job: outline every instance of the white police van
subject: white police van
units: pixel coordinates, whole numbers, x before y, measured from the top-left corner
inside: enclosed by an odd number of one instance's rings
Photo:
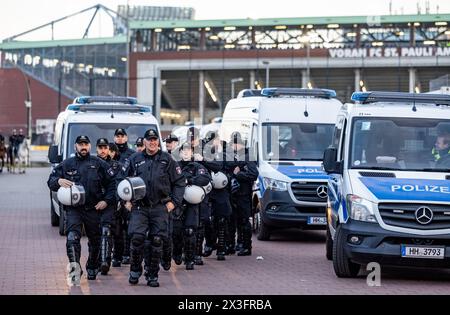
[[[334,133],[333,145],[324,152],[324,168],[330,176],[327,212],[327,258],[332,260],[337,277],[356,277],[361,266],[373,262],[389,265],[450,267],[450,159],[432,154],[437,139],[446,135],[450,136],[450,95],[417,94],[386,92],[359,92],[353,94],[352,99],[356,104],[345,104],[339,113]]]
[[[326,225],[325,210],[327,195],[327,183],[328,177],[321,169],[323,152],[331,143],[333,130],[338,111],[342,105],[336,98],[336,94],[333,90],[288,88],[266,88],[261,91],[255,90],[242,90],[236,99],[230,100],[225,109],[219,135],[222,140],[229,141],[232,132],[239,131],[250,150],[251,155],[258,163],[259,174],[253,199],[253,227],[257,234],[259,240],[269,240],[273,229],[296,227],[307,229],[324,229]]]
[[[96,155],[96,144],[97,139],[103,137],[109,139],[112,143],[114,140],[114,131],[118,128],[122,128],[126,129],[128,136],[128,142],[130,146],[134,143],[137,137],[142,137],[147,129],[151,128],[155,128],[160,132],[157,120],[151,113],[151,108],[147,106],[139,105],[136,98],[124,97],[98,97],[82,96],[75,99],[72,104],[69,104],[66,109],[58,115],[55,128],[54,139],[54,143],[49,149],[49,160],[54,166],[65,159],[74,155],[75,151],[74,145],[77,135],[86,135],[90,138],[92,149],[91,154]],[[51,222],[52,226],[59,226],[60,235],[64,235],[64,211],[60,211],[61,207],[57,199],[56,192],[50,192],[51,208]]]

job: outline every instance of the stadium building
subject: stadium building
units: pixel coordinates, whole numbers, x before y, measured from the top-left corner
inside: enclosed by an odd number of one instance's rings
[[[8,113],[0,117],[0,129],[26,124],[26,113],[23,101],[27,97],[25,77],[31,80],[33,99],[33,127],[37,117],[52,119],[74,97],[80,95],[124,95],[137,96],[140,102],[153,106],[155,115],[161,120],[163,131],[188,121],[207,122],[221,114],[228,100],[244,88],[285,87],[317,87],[335,89],[341,101],[348,101],[353,91],[372,90],[427,92],[447,85],[450,71],[450,14],[363,16],[219,20],[194,20],[194,10],[187,8],[173,8],[167,11],[150,7],[121,7],[114,13],[107,9],[114,18],[114,35],[108,38],[84,38],[72,40],[19,41],[14,37],[0,43],[2,66],[0,74],[0,111]],[[17,89],[15,95],[2,92],[5,81],[9,82],[6,88],[10,92],[13,81]],[[42,89],[42,100],[35,99],[33,87]]]

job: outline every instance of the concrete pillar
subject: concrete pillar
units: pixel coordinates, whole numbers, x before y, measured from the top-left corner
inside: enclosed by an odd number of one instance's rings
[[[250,70],[252,71],[249,71],[249,87],[250,89],[254,89],[255,87],[256,75],[254,70]]]
[[[410,68],[409,71],[409,91],[410,93],[414,93],[415,92],[416,80],[416,69],[414,68]]]
[[[309,71],[305,69],[306,70],[302,70],[302,88],[308,88],[308,82],[310,82]]]
[[[199,74],[199,107],[200,123],[203,124],[204,122],[204,118],[205,100],[205,88],[204,84],[205,80],[205,76],[204,71],[200,71]]]
[[[361,82],[361,73],[360,69],[356,69],[354,70],[355,74],[355,84],[354,91],[357,92],[361,91],[360,80]]]

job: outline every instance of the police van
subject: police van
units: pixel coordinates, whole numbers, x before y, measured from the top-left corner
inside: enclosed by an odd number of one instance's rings
[[[97,139],[103,137],[108,139],[113,143],[114,135],[114,131],[118,128],[124,128],[127,132],[129,145],[134,143],[137,137],[142,137],[147,129],[154,128],[160,133],[158,122],[151,112],[151,108],[147,106],[139,105],[136,98],[124,97],[98,97],[82,96],[74,99],[73,103],[68,105],[65,111],[61,112],[58,116],[56,121],[53,145],[49,149],[49,161],[54,165],[75,154],[75,150],[74,146],[75,140],[78,135],[86,135],[90,138],[92,147],[91,155],[96,155],[96,148],[95,143]],[[62,211],[55,192],[50,192],[51,210],[51,222],[52,226],[59,226],[60,234],[64,235],[64,211]]]
[[[282,228],[324,229],[326,224],[325,211],[327,196],[327,183],[328,177],[321,168],[323,151],[330,145],[335,121],[339,110],[342,105],[336,98],[336,94],[333,90],[317,89],[283,88],[268,88],[261,90],[242,90],[237,98],[229,101],[225,109],[219,135],[222,140],[229,141],[232,132],[239,131],[250,150],[250,155],[258,164],[259,174],[253,198],[253,226],[259,240],[269,240],[272,230]]]
[[[324,168],[330,176],[327,212],[327,231],[326,254],[328,259],[332,259],[337,277],[356,277],[361,266],[373,262],[389,265],[450,267],[450,148],[441,150],[435,147],[445,139],[450,143],[450,95],[416,94],[389,92],[355,92],[352,96],[353,103],[344,105],[338,115],[333,138],[333,144],[324,152]]]

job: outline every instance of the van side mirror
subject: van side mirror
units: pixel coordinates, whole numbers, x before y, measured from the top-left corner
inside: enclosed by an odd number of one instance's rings
[[[62,162],[62,157],[60,154],[59,156],[58,147],[57,145],[53,145],[49,147],[48,156],[49,162],[53,164],[57,164]]]
[[[324,152],[323,161],[324,170],[328,173],[335,173],[342,174],[342,166],[341,168],[342,163],[337,161],[337,149],[333,147],[329,146]]]

